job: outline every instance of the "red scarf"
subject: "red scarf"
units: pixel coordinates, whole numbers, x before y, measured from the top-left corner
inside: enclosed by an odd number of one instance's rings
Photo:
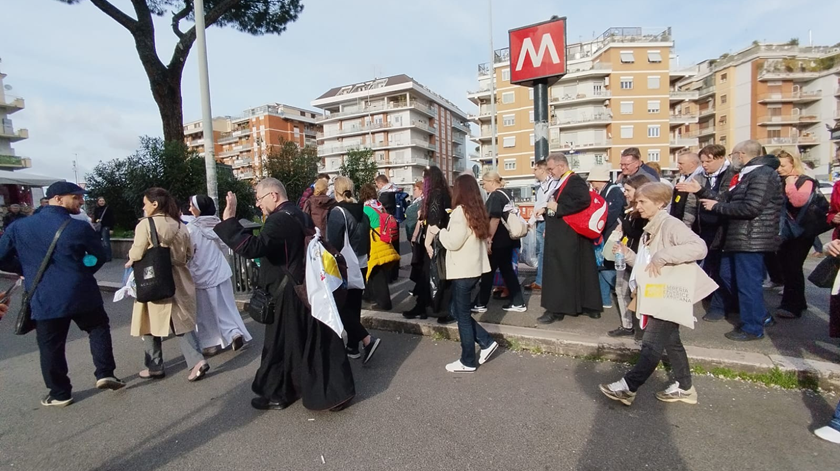
[[[732,178],[730,182],[729,187],[730,191],[732,189],[739,183],[740,179],[740,173],[738,173]]]

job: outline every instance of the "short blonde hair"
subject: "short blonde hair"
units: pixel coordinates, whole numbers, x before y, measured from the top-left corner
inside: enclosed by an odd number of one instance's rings
[[[314,195],[324,195],[327,193],[328,187],[328,183],[323,180],[324,179],[320,179],[315,182],[314,187]]]
[[[800,175],[804,174],[804,167],[802,161],[800,157],[792,154],[782,149],[776,149],[771,153],[781,159],[786,159],[790,161],[796,174]]]
[[[347,177],[343,176],[337,176],[334,181],[334,190],[336,195],[340,195],[344,200],[349,201],[354,203],[357,201],[353,198],[354,188],[354,184],[352,180]]]
[[[482,180],[486,180],[494,182],[500,185],[504,184],[503,183],[503,179],[497,171],[492,170],[487,172],[483,175]]]
[[[671,201],[673,190],[668,184],[659,182],[651,182],[643,185],[636,190],[635,197],[637,201],[641,195],[655,203],[664,205],[663,207],[668,205]]]

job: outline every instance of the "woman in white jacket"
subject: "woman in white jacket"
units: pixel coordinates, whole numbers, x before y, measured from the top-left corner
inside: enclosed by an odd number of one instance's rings
[[[487,248],[487,240],[490,236],[489,231],[489,217],[477,181],[473,176],[465,174],[454,179],[452,205],[455,209],[451,213],[447,228],[441,230],[438,235],[439,241],[447,251],[445,259],[446,277],[451,283],[451,291],[450,315],[456,319],[458,325],[462,351],[460,359],[445,366],[448,372],[470,373],[475,371],[478,365],[484,364],[499,346],[483,327],[471,317],[471,293],[482,275],[491,271]],[[475,343],[482,349],[476,362]]]
[[[196,287],[197,323],[197,331],[201,348],[205,350],[205,354],[212,355],[231,345],[235,351],[241,349],[245,343],[253,339],[244,324],[235,303],[233,287],[231,279],[232,271],[225,255],[226,248],[212,229],[221,221],[216,215],[216,207],[212,199],[204,195],[192,196],[190,203],[190,213],[196,218],[187,226],[193,247],[194,255],[188,265]]]

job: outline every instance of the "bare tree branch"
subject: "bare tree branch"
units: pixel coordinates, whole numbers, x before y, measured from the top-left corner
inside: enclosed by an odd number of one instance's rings
[[[194,26],[185,32],[184,32],[175,48],[173,55],[168,66],[170,69],[174,67],[183,67],[190,50],[196,38],[195,26]],[[232,8],[242,2],[242,0],[227,0],[218,4],[209,12],[205,16],[205,26],[209,27],[216,23],[220,18]]]
[[[180,22],[188,16],[193,9],[193,0],[185,0],[185,5],[183,9],[173,15],[172,23],[172,27],[173,31],[178,38],[181,39],[183,38],[185,33],[180,30]]]
[[[132,18],[113,5],[107,0],[91,0],[91,3],[126,29],[133,34],[137,27],[137,21]]]

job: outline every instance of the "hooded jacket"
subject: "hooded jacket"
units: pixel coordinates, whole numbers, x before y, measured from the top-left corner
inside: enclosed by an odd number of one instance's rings
[[[337,204],[334,199],[326,195],[313,195],[303,204],[303,212],[309,215],[312,219],[315,227],[319,228],[322,234],[325,234],[327,229],[327,216],[331,209]]]
[[[214,231],[215,226],[221,222],[217,216],[199,216],[187,226],[193,248],[193,257],[187,264],[197,289],[210,289],[230,279],[232,275],[232,271],[226,257],[227,248]]]
[[[781,183],[776,170],[779,166],[778,157],[771,155],[757,157],[748,162],[737,176],[738,182],[733,187],[731,182],[722,182],[717,204],[713,207],[712,212],[723,217],[724,238],[723,250],[727,252],[775,252],[780,245],[779,226],[783,202]]]

